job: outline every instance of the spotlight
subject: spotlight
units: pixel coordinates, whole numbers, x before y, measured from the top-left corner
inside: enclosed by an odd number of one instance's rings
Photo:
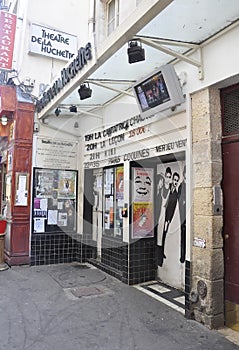
[[[56,108],[55,113],[56,116],[58,117],[60,115],[61,111],[59,108]]]
[[[146,60],[145,59],[145,51],[142,47],[141,42],[139,42],[139,45],[137,40],[133,40],[128,43],[128,47],[129,46],[127,51],[128,55],[128,61],[130,64],[133,63]]]
[[[89,83],[87,87],[85,84],[81,84],[79,89],[78,90],[79,96],[80,94],[80,99],[83,100],[88,98],[91,97],[92,91],[89,86]]]
[[[3,126],[6,126],[8,122],[8,119],[6,115],[3,115],[1,118],[1,122]]]
[[[75,105],[71,105],[73,106],[70,106],[69,110],[71,111],[69,112],[76,113],[77,113],[77,107]]]

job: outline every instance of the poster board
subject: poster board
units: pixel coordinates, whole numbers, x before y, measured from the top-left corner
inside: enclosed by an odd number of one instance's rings
[[[50,169],[34,168],[33,189],[33,211],[32,215],[33,221],[32,227],[33,233],[66,232],[76,232],[77,226],[76,228],[77,192],[77,171],[73,170],[62,170]]]

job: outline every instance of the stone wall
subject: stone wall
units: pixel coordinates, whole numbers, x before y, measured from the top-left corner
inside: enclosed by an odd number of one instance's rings
[[[217,328],[224,325],[224,312],[223,277],[224,273],[222,227],[222,211],[215,212],[214,201],[214,187],[216,186],[221,195],[220,185],[222,178],[221,135],[221,123],[220,94],[217,89],[210,88],[196,93],[191,96],[192,118],[192,166],[193,208],[192,229],[193,235],[192,260],[192,278],[190,298],[191,302],[191,310],[195,320],[204,324],[210,328]],[[196,246],[195,238],[201,239],[205,244],[204,248]]]

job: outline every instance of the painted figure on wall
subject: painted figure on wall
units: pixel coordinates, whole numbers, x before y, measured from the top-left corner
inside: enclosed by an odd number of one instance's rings
[[[158,176],[157,188],[156,207],[156,214],[157,236],[157,244],[162,247],[162,234],[164,229],[165,215],[166,206],[168,199],[168,197],[172,180],[172,171],[170,167],[167,167],[164,175],[160,173]]]
[[[165,253],[165,242],[169,227],[174,215],[178,199],[178,193],[177,188],[179,180],[179,173],[175,172],[172,177],[172,183],[170,184],[170,188],[168,198],[166,205],[165,216],[164,226],[162,240],[162,252],[164,260],[166,258]]]
[[[155,205],[157,241],[157,265],[162,267],[166,256],[165,250],[168,234],[170,234],[170,241],[167,250],[170,255],[175,253],[175,249],[179,248],[179,261],[183,264],[185,260],[186,242],[186,169],[184,162],[170,163],[172,165],[167,166],[164,174],[160,171],[162,166],[158,166],[157,192],[155,199],[156,203]],[[179,237],[174,236],[173,245],[172,244],[172,235],[176,234]]]

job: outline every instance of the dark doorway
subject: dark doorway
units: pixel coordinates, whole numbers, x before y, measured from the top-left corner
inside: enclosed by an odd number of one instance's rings
[[[222,115],[222,128],[223,132],[222,143],[223,171],[223,186],[224,208],[224,225],[223,229],[224,247],[225,285],[226,324],[239,331],[239,272],[239,187],[239,103],[239,85],[236,85],[221,91]]]

